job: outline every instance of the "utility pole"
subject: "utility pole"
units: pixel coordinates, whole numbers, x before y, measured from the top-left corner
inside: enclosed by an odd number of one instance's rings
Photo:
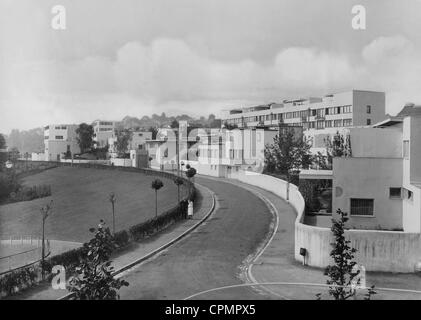
[[[114,193],[112,192],[109,199],[112,205],[112,213],[113,229],[113,236],[115,233],[115,207],[116,197]]]
[[[42,245],[41,260],[42,278],[44,281],[45,277],[45,222],[49,215],[51,215],[52,209],[52,205],[53,201],[51,199],[51,202],[44,207],[40,208],[42,215]]]

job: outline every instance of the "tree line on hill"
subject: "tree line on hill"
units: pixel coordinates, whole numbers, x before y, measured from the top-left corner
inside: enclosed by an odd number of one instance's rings
[[[165,113],[160,114],[162,115],[153,114],[150,118],[149,116],[144,116],[140,118],[127,116],[121,120],[119,129],[130,129],[150,131],[153,133],[153,138],[156,137],[157,128],[164,127],[178,127],[178,121],[188,121],[191,126],[210,128],[221,128],[221,121],[211,114],[207,118],[203,116],[197,119],[191,117],[187,115],[169,116],[167,117]],[[15,148],[22,154],[36,152],[43,152],[44,148],[44,129],[40,127],[35,129],[26,130],[12,129],[8,135],[5,134],[1,135],[5,141],[5,146],[10,149]]]

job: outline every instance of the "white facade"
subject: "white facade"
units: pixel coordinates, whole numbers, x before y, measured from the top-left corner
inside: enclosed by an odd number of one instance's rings
[[[77,138],[76,130],[78,127],[77,125],[61,124],[52,124],[44,127],[44,131],[45,161],[59,161],[63,157],[65,153],[69,152],[73,155],[81,152],[76,138]]]
[[[209,134],[201,137],[200,143],[198,147],[199,152],[197,169],[199,173],[219,177],[228,177],[242,169],[250,170],[258,172],[262,172],[264,165],[264,152],[266,144],[272,144],[274,137],[278,134],[279,130],[267,130],[259,129],[255,130],[247,129],[241,130],[235,129],[233,130],[214,130]]]
[[[333,213],[339,208],[350,214],[349,227],[363,229],[400,230],[417,233],[421,233],[421,113],[415,112],[401,117],[393,117],[378,124],[371,128],[353,128],[349,130],[351,139],[352,157],[346,158],[335,158],[333,165]]]
[[[128,154],[131,150],[145,150],[146,146],[146,141],[148,141],[152,140],[152,132],[146,131],[133,131],[133,132],[126,151],[127,151]],[[113,158],[117,157],[117,152],[115,144],[116,144],[117,139],[116,135],[112,137],[108,138],[108,143],[109,147],[108,151],[111,157]]]
[[[95,120],[92,124],[94,131],[94,135],[93,139],[96,147],[101,148],[105,147],[108,143],[108,139],[111,138],[115,137],[116,126],[120,123],[116,121],[111,121]]]
[[[381,92],[357,90],[354,90],[345,92],[327,95],[322,98],[309,98],[303,99],[285,100],[281,103],[274,103],[254,107],[234,109],[225,112],[222,116],[222,124],[226,123],[232,125],[236,125],[240,128],[269,127],[275,127],[280,123],[298,126],[302,126],[304,130],[311,129],[340,128],[356,126],[364,126],[371,125],[385,118],[385,93]]]

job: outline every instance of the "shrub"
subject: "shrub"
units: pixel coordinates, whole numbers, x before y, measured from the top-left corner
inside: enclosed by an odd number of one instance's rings
[[[117,246],[120,248],[124,247],[129,244],[130,240],[130,238],[128,232],[125,230],[121,230],[123,231],[116,232],[114,235],[113,239]]]
[[[5,200],[7,199],[12,192],[17,192],[20,187],[20,184],[18,180],[17,176],[14,171],[10,171],[6,172],[0,173],[0,201]]]
[[[47,197],[51,195],[51,186],[49,185],[40,185],[38,186],[29,187],[27,186],[23,186],[21,187],[15,192],[10,193],[9,201],[11,202],[28,201],[40,198]]]

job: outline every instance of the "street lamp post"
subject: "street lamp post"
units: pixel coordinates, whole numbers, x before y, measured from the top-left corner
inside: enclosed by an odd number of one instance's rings
[[[114,192],[110,193],[110,195],[109,199],[111,203],[112,207],[112,213],[113,229],[113,234],[115,234],[115,207],[116,197],[114,193],[112,193]]]
[[[42,218],[42,243],[41,262],[42,278],[44,281],[45,277],[45,222],[52,211],[52,205],[53,201],[51,199],[51,202],[45,206],[40,209],[41,210]]]

